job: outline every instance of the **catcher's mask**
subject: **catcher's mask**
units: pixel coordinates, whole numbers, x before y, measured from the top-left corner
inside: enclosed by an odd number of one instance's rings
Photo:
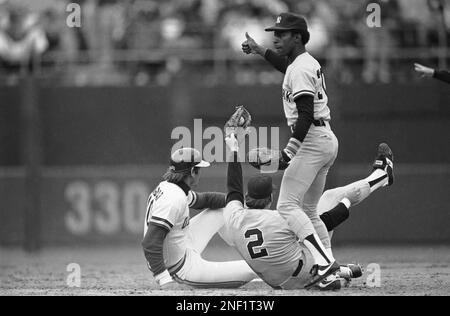
[[[171,156],[170,161],[170,165],[169,169],[175,173],[185,173],[189,171],[194,167],[201,168],[209,167],[210,163],[203,160],[199,151],[193,148],[183,148],[175,151]]]

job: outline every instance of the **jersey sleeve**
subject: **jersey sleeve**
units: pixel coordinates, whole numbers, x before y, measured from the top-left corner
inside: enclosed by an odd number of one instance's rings
[[[239,214],[244,211],[244,205],[238,200],[233,200],[229,202],[228,202],[223,212],[225,221],[225,226],[229,228],[238,228],[239,224]]]
[[[159,201],[153,205],[151,212],[149,222],[166,229],[170,231],[172,229],[177,218],[186,205],[186,199],[183,201],[177,199],[170,201],[166,198],[165,200]]]
[[[188,193],[187,198],[188,207],[191,208],[197,203],[197,193],[194,191],[190,190]]]
[[[435,78],[444,82],[449,83],[450,83],[450,73],[449,71],[441,70],[436,70],[434,73],[434,78]]]
[[[291,77],[291,83],[293,100],[295,100],[299,97],[303,95],[309,95],[315,97],[316,93],[316,79],[312,73],[305,69],[300,67],[298,67],[292,70]]]
[[[188,196],[188,204],[189,208],[192,208],[198,210],[209,208],[210,209],[215,209],[224,208],[226,204],[226,196],[224,193],[214,192],[199,192],[189,191]]]

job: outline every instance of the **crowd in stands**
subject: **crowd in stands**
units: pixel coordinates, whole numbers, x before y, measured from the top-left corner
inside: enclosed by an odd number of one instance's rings
[[[61,82],[83,85],[90,84],[167,84],[186,74],[199,74],[210,82],[221,80],[235,80],[242,83],[253,82],[256,68],[261,82],[279,82],[279,77],[262,65],[258,68],[250,64],[258,58],[252,58],[239,53],[246,30],[260,43],[268,47],[272,45],[272,34],[264,32],[264,28],[272,24],[277,14],[284,11],[297,12],[307,17],[312,38],[307,48],[325,64],[328,75],[340,81],[348,82],[359,80],[369,83],[377,82],[386,83],[399,79],[395,67],[403,61],[422,60],[436,61],[420,52],[427,50],[431,52],[450,44],[450,4],[443,0],[70,0],[0,0],[0,76],[7,84],[13,84],[25,73],[31,72],[56,78]],[[380,4],[382,28],[369,28],[366,23],[369,13],[367,7],[369,3]],[[67,20],[72,11],[66,9],[69,2],[78,4],[81,11],[81,27],[68,27]]]

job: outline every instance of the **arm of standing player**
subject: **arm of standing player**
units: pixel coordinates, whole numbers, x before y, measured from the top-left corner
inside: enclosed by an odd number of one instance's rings
[[[199,210],[208,208],[209,209],[218,209],[226,207],[226,196],[224,193],[216,192],[205,192],[201,193],[193,191],[190,191],[189,196],[190,200],[189,207],[193,209]]]
[[[314,97],[308,94],[304,94],[295,99],[298,112],[298,118],[296,123],[291,137],[285,149],[281,153],[283,158],[285,162],[288,162],[296,155],[310,128],[310,127],[314,120]]]
[[[287,57],[280,56],[275,52],[269,49],[263,47],[257,43],[254,39],[250,37],[248,33],[246,33],[246,40],[242,44],[242,49],[244,53],[249,54],[256,54],[262,57],[274,67],[274,68],[283,73],[285,73],[288,66],[288,61]]]

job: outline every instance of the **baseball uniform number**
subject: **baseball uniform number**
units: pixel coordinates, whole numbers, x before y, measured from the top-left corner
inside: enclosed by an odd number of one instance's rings
[[[265,248],[261,248],[257,253],[254,248],[259,247],[263,244],[264,241],[262,233],[259,229],[250,229],[245,232],[245,238],[248,239],[254,237],[252,236],[256,236],[256,240],[251,241],[247,244],[247,248],[252,259],[255,259],[263,257],[268,256],[268,252]]]

